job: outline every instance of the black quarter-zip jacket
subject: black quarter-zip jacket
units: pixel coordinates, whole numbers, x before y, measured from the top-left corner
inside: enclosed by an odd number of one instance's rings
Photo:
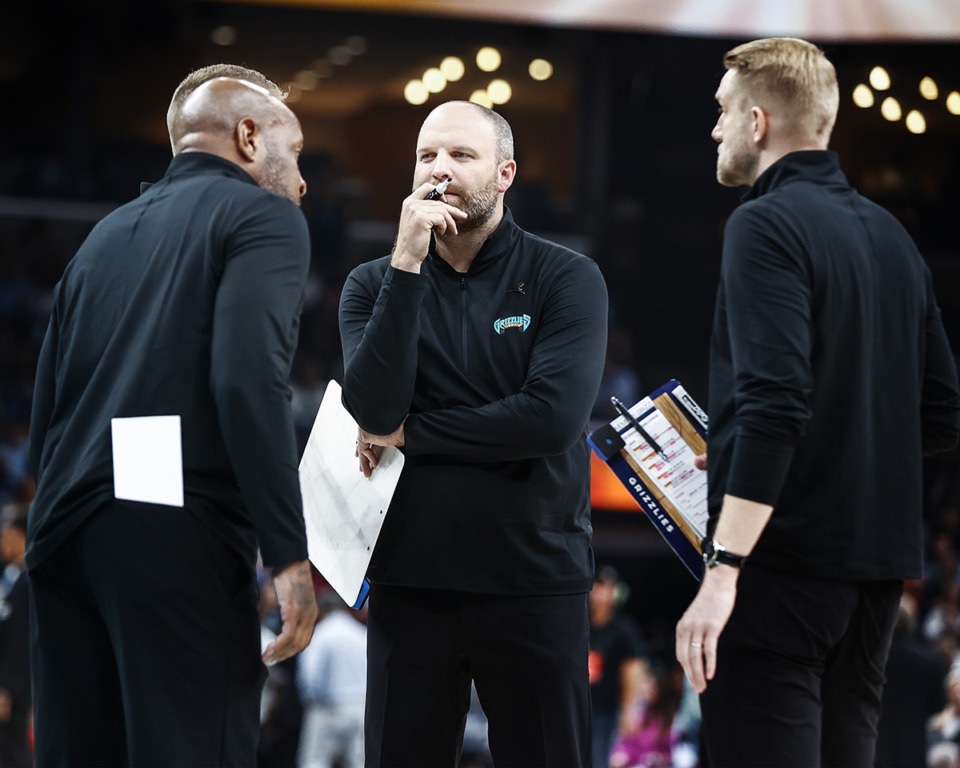
[[[589,451],[585,439],[587,420],[600,383],[606,344],[607,296],[604,280],[593,260],[520,230],[507,209],[502,222],[484,244],[467,273],[456,273],[432,248],[419,275],[392,269],[389,256],[357,267],[347,279],[341,298],[340,321],[345,363],[343,402],[362,427],[373,434],[390,434],[404,422],[406,463],[367,575],[375,582],[400,586],[517,594],[566,594],[587,591],[593,583],[589,499]]]
[[[846,181],[833,151],[801,151],[788,154],[766,169],[727,223],[711,350],[709,476],[711,517],[717,518],[725,493],[776,507],[752,554],[750,561],[776,570],[842,580],[918,578],[921,574],[922,454],[950,448],[957,441],[960,419],[957,373],[934,296],[931,275],[906,231],[893,216],[857,193]]]
[[[296,341],[310,251],[306,219],[291,201],[262,189],[242,168],[222,158],[198,151],[176,155],[162,180],[99,222],[73,258],[55,291],[53,312],[39,360],[31,423],[30,460],[37,486],[28,529],[27,564],[33,569],[114,494],[111,418],[176,414],[181,418],[185,508],[253,565],[258,544],[265,564],[272,567],[307,557],[288,378]]]

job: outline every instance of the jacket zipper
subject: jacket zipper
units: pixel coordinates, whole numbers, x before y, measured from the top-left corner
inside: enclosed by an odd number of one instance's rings
[[[461,299],[460,303],[461,307],[461,350],[462,366],[464,371],[468,372],[467,339],[467,309],[466,286],[466,276],[461,276],[460,285],[461,289],[460,293]]]

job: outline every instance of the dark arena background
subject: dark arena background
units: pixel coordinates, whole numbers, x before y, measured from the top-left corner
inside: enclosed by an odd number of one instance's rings
[[[289,91],[288,103],[301,120],[306,141],[300,168],[309,188],[302,207],[311,231],[313,261],[293,373],[295,414],[302,447],[328,380],[343,376],[336,316],[340,287],[353,266],[390,252],[402,200],[410,190],[417,128],[431,109],[446,99],[485,99],[509,120],[515,132],[518,176],[505,201],[522,227],[590,255],[605,275],[611,303],[606,375],[593,424],[610,419],[609,394],[633,404],[644,392],[676,377],[706,410],[708,346],[724,223],[743,193],[715,183],[716,145],[712,138],[723,53],[740,42],[767,35],[802,36],[820,45],[837,68],[842,102],[831,144],[853,186],[894,213],[912,234],[932,272],[945,326],[956,353],[960,342],[960,3],[907,0],[717,0],[713,2],[512,0],[302,0],[298,2],[54,2],[7,0],[0,37],[0,504],[28,504],[34,492],[26,461],[33,378],[56,281],[95,221],[138,194],[140,182],[160,179],[170,158],[164,115],[174,88],[190,70],[225,61],[258,69]],[[634,618],[644,636],[650,669],[673,667],[673,627],[693,595],[697,584],[601,463],[594,463],[594,547],[598,565],[617,569],[620,610]],[[960,649],[960,459],[956,450],[925,463],[926,576],[906,586],[914,607],[906,635],[943,663],[938,692]],[[274,673],[265,698],[262,765],[295,762],[300,723],[296,663]]]

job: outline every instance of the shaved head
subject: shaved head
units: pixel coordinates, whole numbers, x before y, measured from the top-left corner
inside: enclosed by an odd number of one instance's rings
[[[239,79],[220,77],[201,84],[187,97],[179,112],[177,136],[174,141],[174,155],[186,150],[201,149],[212,142],[219,143],[222,139],[231,137],[239,124],[246,119],[252,120],[261,127],[265,127],[285,122],[296,122],[295,116],[281,101],[262,87]]]
[[[438,112],[463,110],[467,112],[472,110],[482,116],[490,125],[496,144],[496,163],[514,159],[514,140],[512,130],[505,118],[493,110],[471,101],[453,100],[438,105],[427,117],[425,122]]]
[[[298,161],[303,142],[300,124],[293,112],[279,99],[261,86],[234,78],[220,77],[202,83],[187,97],[179,111],[176,135],[173,148],[174,154],[201,152],[217,155],[241,167],[262,187],[299,203],[306,190],[306,185],[299,172]]]
[[[183,79],[174,92],[167,112],[166,121],[172,148],[182,135],[182,127],[180,123],[180,113],[185,102],[199,86],[211,80],[223,77],[250,82],[265,89],[272,95],[284,102],[286,98],[284,91],[260,72],[238,65],[221,63],[204,67],[192,72]]]

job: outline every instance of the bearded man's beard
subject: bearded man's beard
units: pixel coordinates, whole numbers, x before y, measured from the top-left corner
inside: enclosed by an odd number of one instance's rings
[[[499,191],[499,176],[494,176],[486,185],[479,189],[471,191],[448,188],[448,192],[452,192],[460,196],[460,208],[467,214],[467,218],[463,220],[457,220],[457,232],[474,231],[483,227],[495,213]]]

